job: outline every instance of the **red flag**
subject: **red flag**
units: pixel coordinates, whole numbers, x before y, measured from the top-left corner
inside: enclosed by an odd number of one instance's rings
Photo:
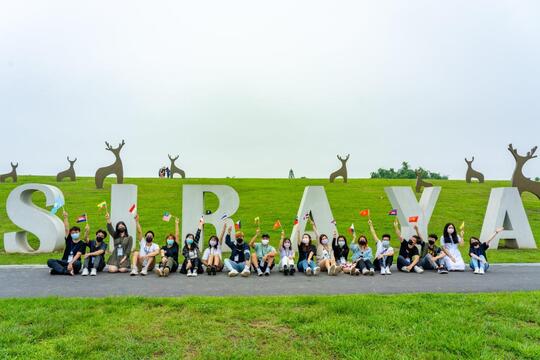
[[[417,223],[419,218],[419,216],[412,216],[408,218],[408,222],[411,223]]]
[[[237,231],[241,229],[241,221],[237,221],[235,224],[235,230],[237,230]]]
[[[299,223],[298,216],[296,216],[294,221],[293,224],[293,225],[297,225]]]
[[[273,228],[275,230],[282,227],[282,226],[279,219],[274,223]]]
[[[348,232],[351,234],[354,234],[355,232],[354,224],[350,224],[352,225],[348,228]]]
[[[359,214],[361,215],[359,216],[365,217],[369,217],[370,213],[370,210],[368,209],[364,209],[366,210],[361,210]]]

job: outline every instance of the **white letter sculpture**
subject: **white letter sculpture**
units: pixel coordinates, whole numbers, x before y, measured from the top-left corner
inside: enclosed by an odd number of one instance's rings
[[[332,213],[325,190],[323,186],[306,186],[303,195],[297,215],[298,219],[298,228],[301,234],[304,232],[309,216],[310,211],[320,234],[325,234],[331,239],[336,228],[334,221],[335,220]],[[293,246],[296,246],[298,239],[296,239],[296,228],[293,228],[293,231],[291,235]],[[314,239],[314,244],[318,244],[318,239]]]
[[[233,227],[232,236],[234,236],[234,222],[230,217],[238,210],[240,202],[239,195],[232,187],[224,185],[183,185],[182,224],[182,239],[179,239],[181,243],[188,233],[195,233],[197,229],[200,218],[204,215],[205,224],[210,224],[214,226],[218,235],[221,231],[224,223],[229,227]],[[204,197],[204,193],[212,193],[216,195],[219,201],[218,209],[213,214],[205,215]],[[204,228],[200,236],[199,247],[203,248],[205,241]],[[223,248],[228,248],[224,243]]]
[[[498,243],[500,239],[506,239],[506,246],[513,248],[537,248],[536,244],[521,198],[518,189],[514,187],[507,188],[492,188],[485,216],[480,239],[485,242],[495,232],[496,227],[504,227],[505,230],[498,234],[489,246],[494,249],[498,249]]]
[[[136,244],[142,239],[136,239],[136,228],[135,215],[130,213],[131,206],[137,204],[137,186],[132,184],[112,184],[111,189],[111,207],[110,212],[112,226],[115,227],[117,222],[124,221],[126,225],[129,235],[133,236],[134,242],[133,248],[135,249]],[[109,246],[109,253],[114,250],[114,246]]]
[[[407,239],[416,234],[413,227],[409,222],[409,217],[418,216],[418,228],[423,239],[427,239],[428,226],[440,193],[442,187],[432,187],[424,188],[419,202],[417,201],[414,193],[411,187],[386,187],[385,191],[394,209],[397,209],[397,215],[401,226],[401,230],[403,238]]]
[[[9,194],[6,205],[6,211],[9,218],[12,222],[24,231],[4,233],[4,246],[6,253],[44,253],[62,250],[65,244],[64,239],[65,234],[63,222],[56,216],[45,210],[36,206],[32,201],[32,194],[36,192],[41,192],[45,194],[46,202],[46,206],[53,206],[56,199],[60,199],[63,204],[64,200],[62,192],[55,186],[40,184],[26,184],[16,188]],[[34,250],[28,243],[27,232],[30,232],[36,235],[40,242],[38,249]]]

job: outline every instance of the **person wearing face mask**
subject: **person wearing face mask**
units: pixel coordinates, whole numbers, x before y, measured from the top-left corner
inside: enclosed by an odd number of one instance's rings
[[[279,271],[283,272],[286,277],[288,275],[293,276],[296,270],[294,260],[295,256],[295,252],[292,246],[291,240],[289,238],[285,238],[285,232],[283,229],[281,232],[281,238],[279,246],[280,252],[280,262],[278,267]]]
[[[178,269],[178,263],[179,247],[178,240],[180,236],[179,229],[179,218],[175,217],[175,234],[171,234],[167,235],[166,240],[166,244],[162,246],[160,251],[161,259],[159,266],[155,268],[155,272],[161,277],[167,277],[172,272],[176,272]]]
[[[396,233],[401,243],[399,253],[397,260],[398,271],[409,272],[413,271],[417,273],[422,273],[424,270],[418,265],[420,260],[420,255],[418,247],[416,245],[422,240],[418,235],[414,235],[408,240],[406,240],[402,237],[400,228],[399,227],[399,222],[395,219],[394,224]]]
[[[296,234],[298,242],[298,252],[299,256],[297,266],[299,272],[304,272],[306,276],[319,275],[320,269],[316,264],[314,260],[316,255],[317,250],[315,246],[312,244],[312,240],[310,235],[306,233],[300,236],[300,230],[297,224],[297,229]]]
[[[136,221],[137,237],[142,239],[140,241],[139,251],[133,252],[132,269],[130,275],[135,276],[139,274],[143,276],[147,275],[148,271],[152,271],[154,269],[156,256],[160,253],[160,246],[154,242],[155,235],[153,231],[150,230],[145,233],[144,237],[142,236],[143,232],[139,220],[139,215],[136,215],[135,219]]]
[[[368,241],[366,236],[360,235],[357,245],[354,241],[351,245],[351,249],[353,253],[352,258],[354,268],[350,274],[358,275],[361,273],[364,275],[374,275],[374,268],[372,262],[373,255],[372,254],[372,249],[368,245]]]
[[[83,268],[82,272],[82,276],[86,276],[90,274],[92,276],[96,276],[97,272],[101,272],[105,266],[105,259],[104,257],[107,250],[107,244],[105,240],[107,236],[107,231],[100,229],[96,232],[95,240],[90,241],[87,235],[85,240],[87,248],[89,248],[89,252],[85,254]]]
[[[421,252],[419,266],[426,270],[436,270],[440,274],[447,274],[448,272],[444,266],[444,262],[443,259],[446,255],[436,243],[438,237],[434,234],[430,234],[428,237],[428,242],[423,241],[420,236],[419,229],[417,225],[415,225],[414,228],[418,237],[422,240],[420,240]]]
[[[488,269],[489,265],[486,252],[489,247],[490,242],[502,231],[505,229],[501,227],[502,228],[497,228],[493,235],[485,242],[481,242],[477,237],[470,237],[470,247],[469,251],[470,259],[470,268],[474,270],[474,274],[484,275]]]
[[[331,244],[326,234],[319,234],[317,227],[314,221],[310,218],[310,222],[317,237],[319,241],[317,248],[317,253],[318,267],[323,271],[327,271],[329,276],[334,276],[338,274],[338,269]]]
[[[338,268],[338,272],[342,271],[347,274],[351,272],[352,268],[353,268],[352,263],[348,262],[349,246],[348,248],[346,237],[342,235],[338,235],[335,230],[332,243],[332,247],[337,264]],[[353,231],[353,243],[355,239],[355,234]]]
[[[105,214],[107,222],[107,230],[112,238],[113,240],[111,245],[112,253],[107,262],[108,266],[108,272],[111,273],[118,273],[116,272],[124,273],[128,271],[130,261],[130,257],[133,245],[133,239],[128,233],[127,226],[123,221],[119,221],[114,229],[111,222],[109,213]]]
[[[70,228],[69,225],[68,215],[65,211],[63,212],[65,232],[65,247],[62,259],[49,259],[47,262],[51,275],[73,275],[78,274],[81,268],[81,256],[85,254],[86,244],[80,238],[80,228],[76,226]],[[88,225],[87,223],[85,231],[89,231]]]
[[[204,225],[204,220],[202,217],[199,222],[197,230],[195,235],[191,234],[187,234],[184,243],[182,254],[185,257],[180,270],[180,273],[185,274],[189,277],[195,277],[204,272],[201,261],[201,255],[199,245],[200,236],[202,229]]]
[[[441,239],[441,247],[447,256],[443,258],[445,268],[449,271],[465,271],[465,264],[460,251],[459,247],[463,245],[464,232],[462,229],[460,236],[456,233],[456,228],[453,223],[449,223],[445,225]]]
[[[390,246],[391,236],[388,234],[382,234],[382,240],[378,237],[373,225],[371,218],[368,223],[372,235],[376,242],[376,252],[374,262],[374,271],[380,271],[380,275],[391,275],[391,271],[390,269],[393,262],[394,254],[394,249]]]
[[[269,276],[271,271],[274,266],[274,260],[276,253],[275,248],[269,244],[270,242],[270,238],[268,234],[263,234],[262,239],[260,243],[256,242],[260,233],[260,229],[256,228],[256,233],[249,243],[251,249],[255,249],[251,256],[251,263],[253,267],[256,271],[258,276],[263,276],[261,275]]]
[[[204,252],[202,257],[202,261],[206,269],[207,275],[216,275],[216,273],[222,271],[223,267],[222,251],[221,247],[223,238],[226,230],[226,223],[224,223],[219,238],[217,236],[213,235],[209,238],[208,245]]]
[[[228,277],[236,277],[240,273],[244,277],[249,277],[250,273],[250,249],[248,244],[244,242],[244,236],[243,232],[239,231],[235,233],[235,242],[231,238],[232,227],[229,227],[226,236],[225,241],[231,250],[230,258],[224,260],[224,267],[228,272]]]

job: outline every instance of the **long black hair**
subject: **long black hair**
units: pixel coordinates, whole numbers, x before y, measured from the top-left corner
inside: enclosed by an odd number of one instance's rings
[[[310,249],[312,245],[312,239],[310,234],[306,233],[305,232],[302,236],[301,240],[300,238],[299,250],[304,251],[304,252]],[[301,241],[305,235],[306,236],[307,236],[309,240],[307,244],[305,244]]]
[[[123,225],[125,229],[125,237],[127,237],[129,236],[128,231],[128,229],[125,223],[126,222],[120,221],[116,224],[115,232],[117,236],[119,233],[119,225]]]
[[[444,228],[443,235],[443,242],[446,243],[452,243],[456,244],[460,242],[459,241],[456,228],[454,224],[452,223],[447,223]],[[451,225],[454,229],[454,232],[451,234],[448,233],[448,229]]]

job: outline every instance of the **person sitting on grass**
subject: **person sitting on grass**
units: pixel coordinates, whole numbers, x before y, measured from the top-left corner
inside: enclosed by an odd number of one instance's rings
[[[69,225],[68,215],[65,211],[63,212],[65,232],[65,247],[62,259],[49,259],[47,262],[51,275],[73,275],[78,274],[81,268],[81,256],[85,254],[86,244],[80,238],[80,228],[76,226],[70,228]],[[89,231],[88,224],[86,226],[86,231]]]
[[[310,235],[306,233],[304,233],[298,243],[298,251],[299,257],[297,265],[298,271],[304,272],[306,276],[319,275],[320,269],[316,264],[314,260],[316,255],[317,249],[312,243],[312,239]],[[300,239],[300,232],[297,224],[297,240]]]
[[[440,274],[447,274],[448,272],[444,266],[443,258],[447,255],[443,250],[435,244],[438,238],[437,235],[433,234],[428,235],[428,241],[427,243],[422,239],[420,235],[418,226],[415,224],[414,228],[418,237],[420,239],[419,243],[421,247],[421,252],[419,265],[422,269],[427,270],[436,270]]]
[[[319,241],[317,248],[317,254],[318,266],[322,271],[326,270],[329,276],[333,276],[337,275],[338,271],[338,267],[336,266],[336,262],[333,250],[328,238],[326,234],[319,234],[317,227],[314,221],[310,218],[310,222],[317,237]]]
[[[420,260],[420,256],[419,251],[416,245],[422,239],[417,235],[413,235],[408,241],[404,239],[401,235],[401,231],[399,227],[399,222],[395,219],[394,225],[396,233],[401,242],[399,254],[397,261],[398,270],[405,272],[409,272],[413,271],[417,273],[422,273],[424,270],[418,265]]]
[[[136,221],[137,237],[141,239],[140,242],[139,251],[135,251],[133,255],[131,277],[139,274],[143,276],[147,275],[148,271],[152,271],[154,269],[156,258],[160,251],[159,245],[154,242],[155,235],[153,231],[150,230],[145,233],[144,238],[142,236],[143,232],[139,220],[139,214],[134,217]]]
[[[178,240],[180,236],[179,229],[179,218],[175,217],[175,234],[168,234],[166,240],[166,244],[162,246],[160,252],[161,256],[161,260],[158,267],[155,268],[155,272],[161,277],[167,277],[171,272],[175,273],[178,269],[178,263],[179,247]]]
[[[107,236],[107,231],[100,229],[96,232],[96,236],[95,240],[89,241],[89,237],[85,236],[86,245],[89,249],[90,252],[85,254],[84,263],[82,272],[82,276],[86,276],[89,275],[89,268],[90,270],[90,275],[95,276],[104,269],[105,265],[105,254],[107,250],[107,244],[105,240]]]
[[[501,227],[502,228],[497,228],[493,235],[486,241],[482,242],[476,237],[470,237],[470,247],[469,252],[470,258],[470,268],[474,270],[474,274],[479,274],[484,275],[489,268],[489,264],[487,260],[487,256],[486,252],[489,247],[490,242],[502,231],[505,229]]]
[[[357,245],[354,241],[351,245],[351,251],[353,252],[352,259],[354,267],[350,274],[358,275],[361,273],[364,275],[374,275],[374,268],[372,262],[373,255],[372,250],[368,245],[368,241],[366,235],[360,235]]]
[[[346,237],[342,235],[338,236],[336,231],[334,231],[334,235],[332,243],[332,247],[337,264],[338,268],[338,272],[342,271],[345,273],[349,274],[353,268],[352,263],[348,262],[349,246],[348,248]],[[353,234],[353,240],[355,235]]]
[[[227,269],[229,277],[236,277],[240,272],[243,277],[248,277],[250,274],[250,252],[249,245],[244,242],[244,236],[243,232],[239,231],[235,233],[235,238],[234,242],[231,238],[232,227],[228,227],[227,234],[225,240],[226,244],[231,250],[230,258],[224,260],[224,268]]]
[[[226,223],[224,223],[223,228],[219,237],[213,235],[209,237],[208,246],[205,250],[202,257],[202,262],[206,268],[207,274],[210,275],[216,275],[216,273],[222,271],[223,268],[222,251],[221,247],[224,234],[226,230]]]
[[[289,238],[285,238],[285,232],[283,229],[281,232],[281,237],[279,246],[280,252],[280,262],[278,267],[279,271],[283,272],[285,276],[289,275],[293,276],[295,272],[295,265],[294,260],[295,256],[295,252],[292,246],[291,240]]]
[[[200,235],[204,225],[204,220],[202,217],[199,222],[197,230],[195,235],[191,234],[187,234],[184,243],[182,254],[184,258],[180,271],[180,273],[185,274],[189,277],[195,277],[204,272],[202,265],[201,258],[201,254],[199,246]]]
[[[380,275],[391,275],[390,268],[393,262],[394,254],[394,249],[390,246],[391,236],[388,234],[382,234],[382,240],[378,237],[373,225],[371,218],[368,223],[372,235],[376,242],[376,252],[374,262],[374,271],[380,271]]]
[[[107,221],[107,229],[111,237],[113,238],[113,242],[111,246],[113,249],[112,253],[107,262],[108,266],[108,272],[111,273],[118,273],[116,272],[124,273],[128,271],[133,244],[133,238],[128,233],[127,226],[123,221],[119,221],[114,229],[111,222],[109,213],[104,214]]]
[[[447,256],[443,258],[445,268],[449,271],[465,271],[465,264],[459,248],[461,246],[464,244],[464,230],[462,230],[460,235],[457,234],[454,224],[449,223],[445,225],[441,239],[441,249],[445,252]]]
[[[260,243],[256,242],[260,233],[260,229],[256,228],[256,233],[249,243],[250,248],[254,249],[254,253],[252,253],[251,258],[251,263],[256,271],[258,276],[263,276],[261,275],[269,276],[271,271],[274,266],[274,259],[276,255],[276,251],[274,247],[269,244],[270,240],[270,236],[267,234],[262,234],[262,239]]]

